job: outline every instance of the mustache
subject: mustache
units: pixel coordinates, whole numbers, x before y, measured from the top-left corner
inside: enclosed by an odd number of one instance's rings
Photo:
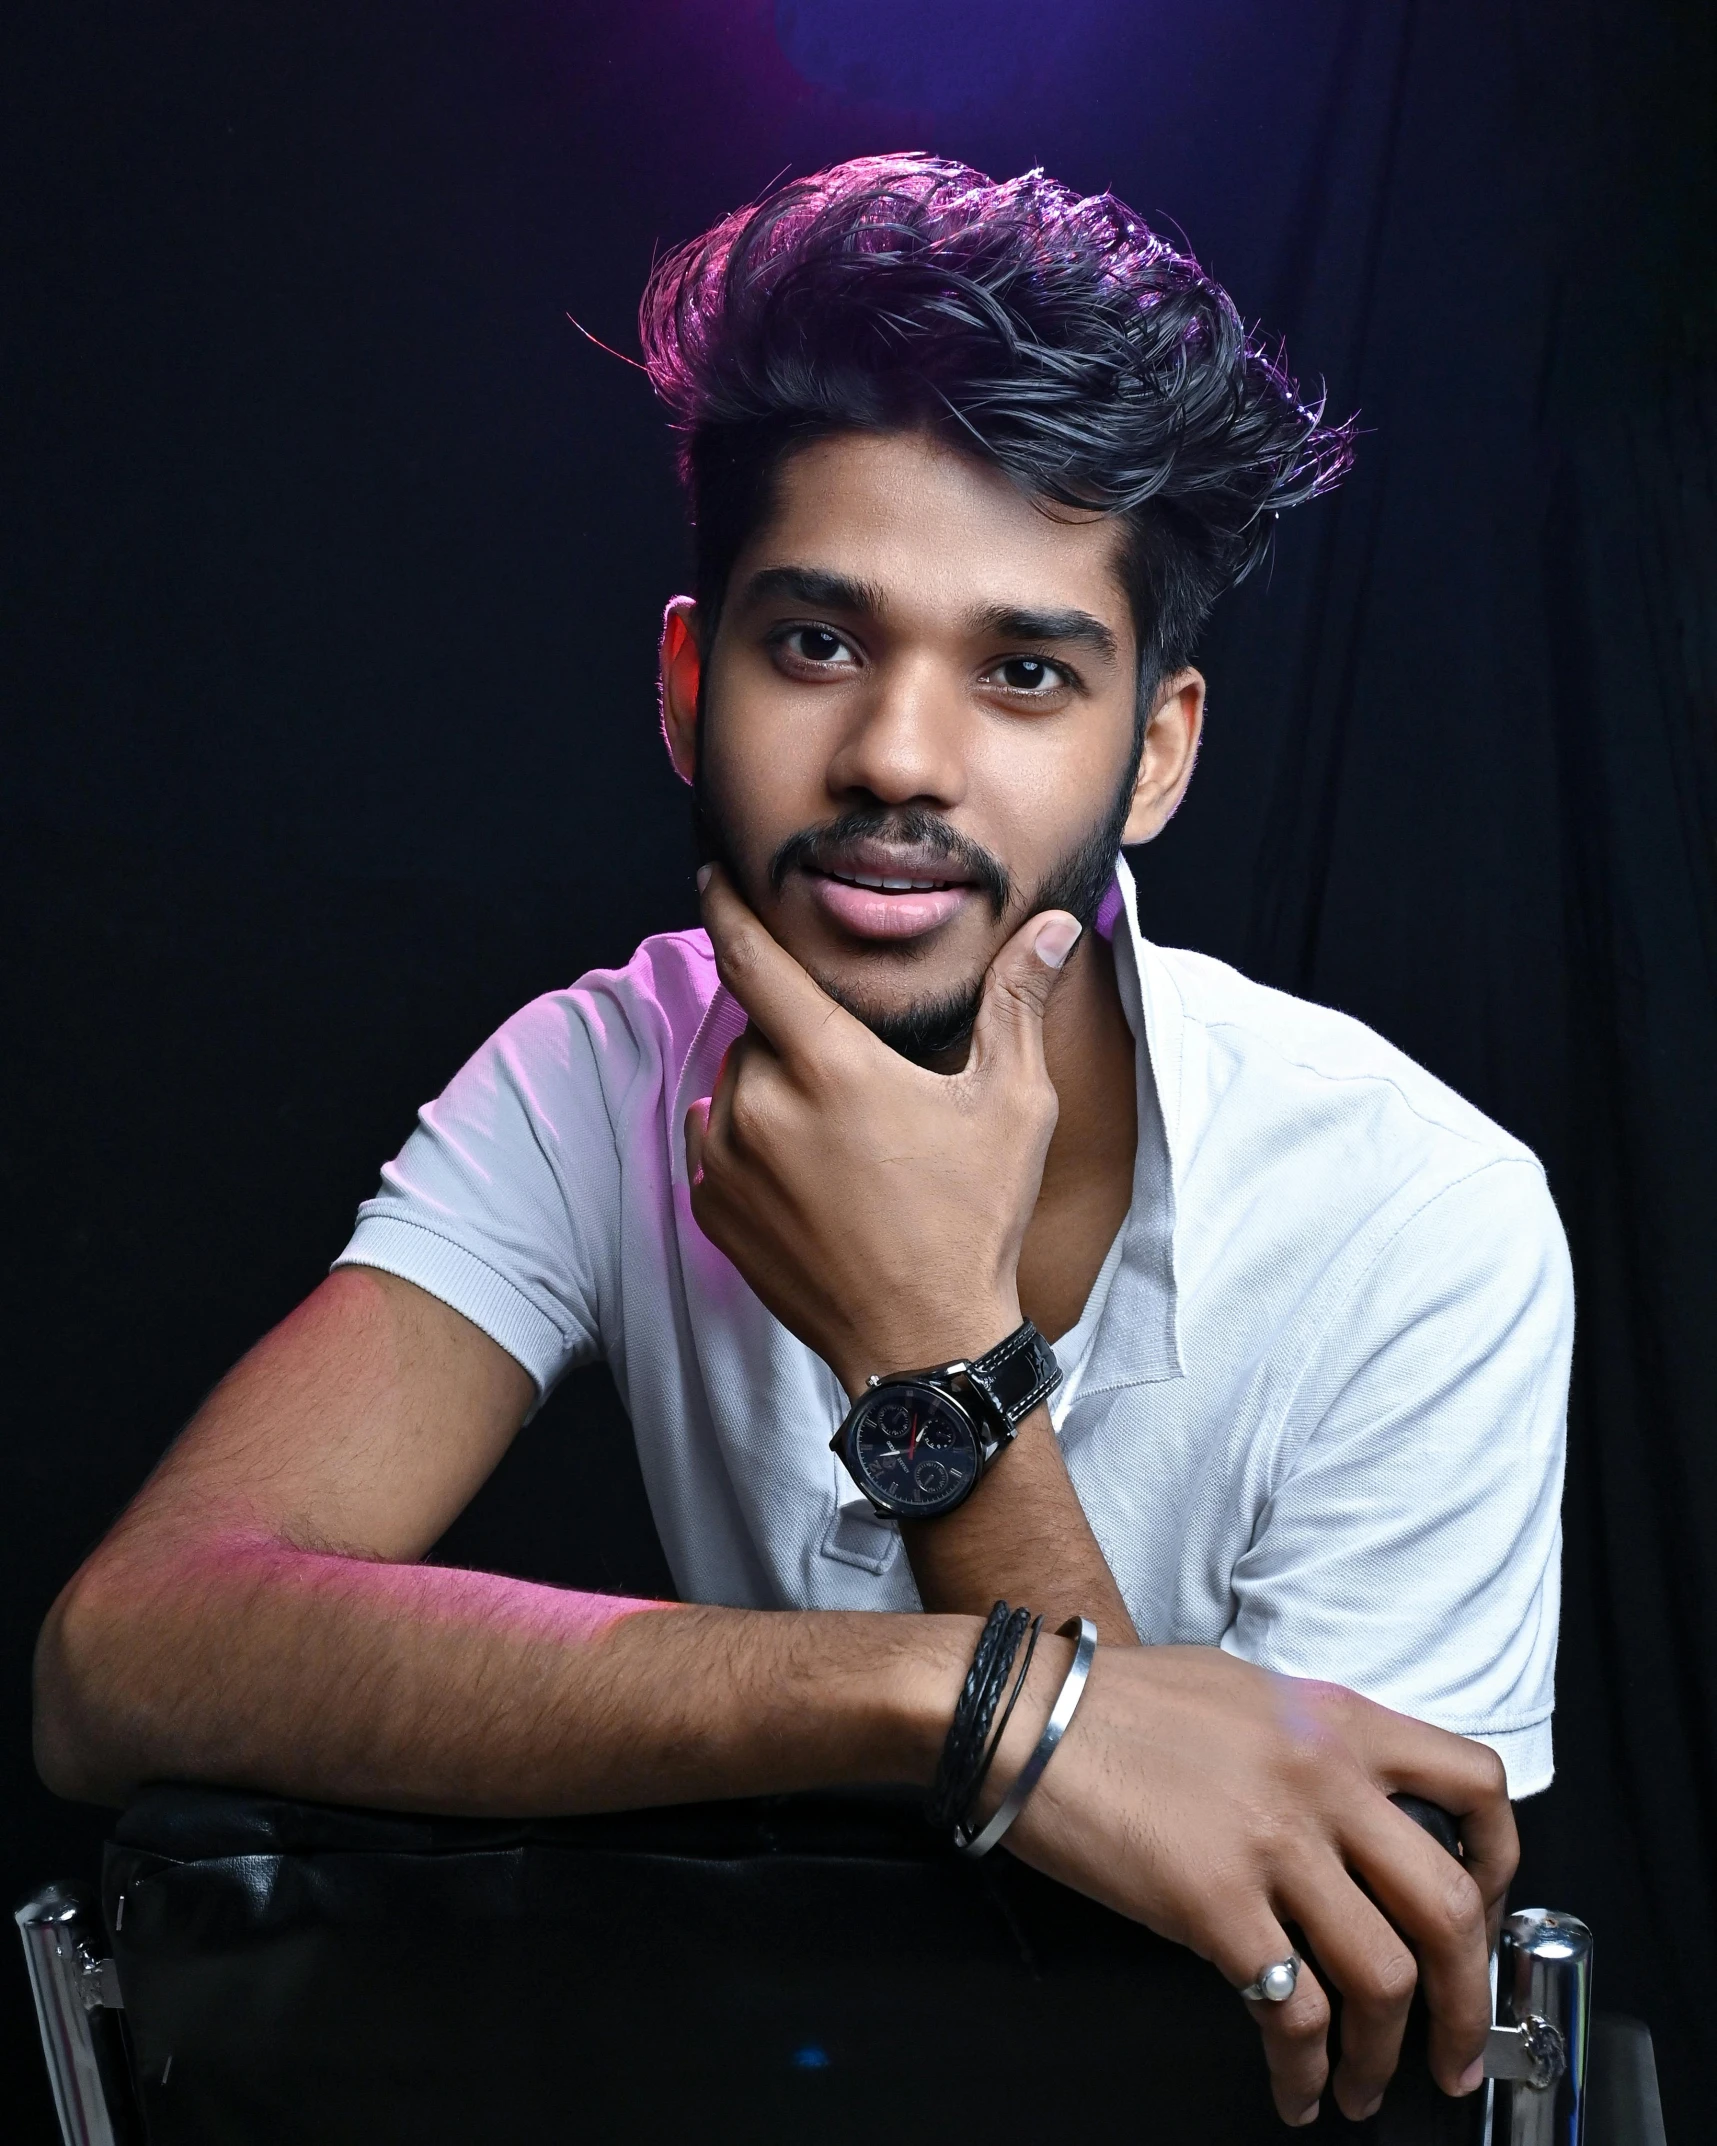
[[[1014,889],[1010,873],[992,854],[922,807],[856,809],[823,826],[801,830],[780,845],[771,859],[767,876],[774,892],[779,895],[790,872],[796,869],[824,870],[825,861],[856,840],[872,838],[893,842],[918,854],[946,861],[985,894],[998,920],[1005,914]]]

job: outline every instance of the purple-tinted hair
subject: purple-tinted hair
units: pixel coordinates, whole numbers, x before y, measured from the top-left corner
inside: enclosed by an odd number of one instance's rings
[[[1331,427],[1245,326],[1226,292],[1111,194],[1082,198],[1036,171],[1000,184],[958,163],[907,154],[856,159],[779,189],[661,260],[640,306],[646,370],[674,421],[696,540],[696,595],[713,623],[736,556],[769,507],[772,481],[784,457],[807,440],[843,431],[925,427],[1001,467],[1029,496],[1114,513],[1129,525],[1124,556],[1146,683],[1187,661],[1213,600],[1262,559],[1278,512],[1333,487],[1352,461],[1353,422]]]

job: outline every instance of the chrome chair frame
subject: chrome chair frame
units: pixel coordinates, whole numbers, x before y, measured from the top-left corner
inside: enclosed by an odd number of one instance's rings
[[[1498,1956],[1498,2019],[1487,2042],[1486,2071],[1493,2099],[1488,2134],[1492,2146],[1585,2146],[1587,2065],[1591,2034],[1592,1934],[1581,1921],[1556,1911],[1526,1908],[1505,1918]],[[64,2146],[135,2146],[141,2136],[123,2038],[123,1997],[98,1910],[83,1888],[53,1882],[15,1910]],[[1653,2077],[1646,2126],[1663,2139]]]

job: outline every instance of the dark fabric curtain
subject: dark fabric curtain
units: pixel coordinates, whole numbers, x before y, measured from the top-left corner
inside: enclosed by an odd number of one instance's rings
[[[18,506],[7,541],[7,779],[0,787],[8,956],[27,1037],[5,1064],[13,1434],[3,1454],[6,1865],[15,1890],[92,1856],[103,1821],[56,1807],[33,1783],[23,1730],[29,1637],[60,1580],[226,1361],[313,1284],[416,1104],[513,1004],[690,913],[682,808],[651,735],[652,626],[681,558],[658,421],[635,376],[572,335],[566,309],[621,347],[650,255],[789,170],[908,144],[1115,190],[1186,239],[1364,433],[1352,483],[1284,524],[1273,564],[1229,601],[1209,636],[1210,737],[1185,811],[1139,866],[1146,929],[1368,1020],[1539,1150],[1570,1231],[1579,1287],[1555,1787],[1525,1809],[1522,1892],[1594,1923],[1600,2003],[1650,2021],[1674,2138],[1703,2135],[1701,2006],[1714,1897],[1717,1155],[1717,16],[1689,0],[1152,0],[754,0],[239,10],[158,1],[19,12],[1,90],[9,305],[0,414]],[[448,1551],[586,1585],[648,1585],[659,1564],[611,1399],[576,1380],[522,1439]],[[0,2043],[33,2066],[17,1963],[0,1989]]]
[[[1521,1812],[1526,1857],[1517,1894],[1573,1907],[1599,1932],[1598,2001],[1653,2021],[1673,2138],[1704,2135],[1702,1994],[1716,1878],[1717,1634],[1711,1591],[1717,1520],[1717,390],[1711,148],[1717,93],[1709,12],[1356,6],[1332,54],[1328,103],[1298,138],[1271,307],[1294,349],[1342,358],[1341,393],[1373,429],[1335,511],[1283,533],[1271,591],[1247,593],[1213,635],[1210,776],[1228,788],[1221,813],[1191,809],[1143,868],[1143,902],[1155,928],[1212,945],[1213,889],[1225,887],[1221,949],[1255,976],[1360,1014],[1532,1143],[1546,1161],[1573,1247],[1580,1307],[1570,1435],[1555,1787]]]

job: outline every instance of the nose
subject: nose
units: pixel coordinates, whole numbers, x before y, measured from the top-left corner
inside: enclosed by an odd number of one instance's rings
[[[946,809],[959,804],[965,795],[969,713],[931,655],[901,654],[878,666],[869,691],[853,706],[851,723],[840,738],[830,762],[827,778],[832,795],[845,799],[861,796],[892,806],[919,803]]]

